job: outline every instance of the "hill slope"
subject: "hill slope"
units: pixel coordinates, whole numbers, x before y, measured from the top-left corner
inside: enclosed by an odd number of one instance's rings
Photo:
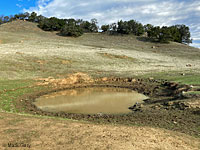
[[[7,32],[19,32],[17,33],[24,32],[22,33],[30,32],[28,33],[35,32],[33,33],[38,32],[42,32],[42,30],[37,27],[37,24],[26,21],[19,20],[15,20],[17,21],[14,21],[7,23],[1,25],[0,28],[1,33],[2,31]]]
[[[51,37],[51,33],[46,32],[37,27],[37,23],[28,22],[28,21],[27,21],[18,20],[14,21],[0,25],[0,39],[2,44],[5,43],[3,44],[9,43],[13,43],[20,42],[24,40],[32,40],[45,37]]]
[[[199,74],[200,62],[200,50],[186,45],[176,43],[166,44],[152,43],[142,37],[128,36],[111,36],[103,34],[86,34],[78,38],[62,37],[53,32],[45,32],[39,29],[36,24],[24,21],[15,21],[0,26],[0,40],[2,44],[0,45],[1,69],[0,78],[30,78],[54,76],[74,72],[85,72],[91,75],[98,76],[108,76],[112,75],[117,76],[131,76],[148,74],[154,72],[198,72]],[[70,62],[68,63],[63,63],[64,62]]]

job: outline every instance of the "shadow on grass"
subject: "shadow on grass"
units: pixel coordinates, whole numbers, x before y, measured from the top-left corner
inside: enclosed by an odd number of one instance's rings
[[[143,42],[154,43],[159,43],[154,40],[154,39],[146,37],[137,37],[136,39]]]
[[[142,42],[150,43],[159,44],[167,44],[171,43],[166,41],[165,43],[164,41],[162,42],[157,40],[153,38],[145,37],[137,37],[136,39]]]

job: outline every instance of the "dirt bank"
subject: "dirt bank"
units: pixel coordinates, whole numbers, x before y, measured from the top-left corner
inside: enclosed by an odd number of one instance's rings
[[[91,79],[87,77],[84,81],[81,75],[75,82],[64,82],[64,79],[55,80],[55,79],[48,80],[41,82],[47,84],[52,85],[52,89],[48,91],[43,91],[41,92],[23,96],[22,98],[18,99],[16,103],[18,109],[27,113],[40,115],[47,116],[53,116],[72,119],[79,120],[83,120],[95,122],[100,123],[113,123],[131,125],[139,125],[146,126],[159,127],[182,132],[191,135],[199,136],[198,126],[200,126],[200,121],[199,108],[190,107],[190,105],[186,105],[186,101],[193,100],[183,96],[183,91],[187,91],[191,88],[186,85],[181,85],[163,80],[146,79],[124,78],[107,78]],[[145,95],[149,97],[149,99],[144,101],[146,102],[142,105],[138,104],[130,108],[134,112],[127,114],[112,115],[104,114],[77,114],[61,112],[57,113],[50,112],[46,112],[37,108],[33,103],[35,99],[43,95],[50,93],[69,89],[80,88],[97,87],[104,87],[127,88],[136,91]],[[61,82],[66,84],[60,84]]]

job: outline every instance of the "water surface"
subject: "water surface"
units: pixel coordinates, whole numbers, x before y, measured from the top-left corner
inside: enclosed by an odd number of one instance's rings
[[[137,102],[142,103],[144,99],[148,98],[144,95],[138,93],[129,89],[121,88],[102,88],[104,87],[99,88],[95,87],[96,88],[80,88],[58,92],[57,92],[42,96],[36,100],[34,104],[39,108],[45,111],[54,112],[64,112],[71,113],[92,114],[96,114],[100,113],[107,114],[115,114],[128,113],[132,111],[127,108],[134,105]]]

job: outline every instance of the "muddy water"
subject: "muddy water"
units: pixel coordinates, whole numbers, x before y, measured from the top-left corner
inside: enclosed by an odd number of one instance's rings
[[[58,92],[47,95],[42,96],[36,100],[34,104],[39,108],[45,111],[54,112],[64,112],[71,113],[92,114],[102,113],[107,114],[115,114],[128,113],[132,111],[127,108],[131,106],[132,106],[137,102],[142,103],[144,99],[148,98],[147,97],[143,95],[129,89],[119,88],[104,88],[100,87],[102,88],[80,88]]]

